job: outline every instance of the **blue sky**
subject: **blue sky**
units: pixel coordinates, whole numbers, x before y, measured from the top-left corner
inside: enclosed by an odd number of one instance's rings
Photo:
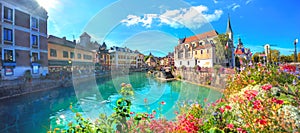
[[[300,2],[296,0],[291,0],[287,2],[280,0],[276,1],[266,0],[174,0],[171,3],[170,0],[149,0],[145,1],[137,0],[122,0],[120,1],[110,0],[37,0],[48,10],[48,34],[60,37],[66,36],[68,40],[73,40],[73,35],[77,41],[79,37],[86,30],[93,38],[93,40],[102,43],[104,40],[108,46],[126,46],[134,50],[136,49],[147,55],[150,51],[159,56],[166,54],[168,52],[172,52],[174,47],[177,43],[177,39],[215,29],[220,33],[224,33],[226,29],[228,14],[230,14],[231,22],[234,35],[235,46],[240,36],[246,48],[247,46],[254,52],[263,51],[263,45],[266,44],[276,45],[270,48],[279,49],[282,54],[292,54],[288,51],[294,50],[293,42],[296,38],[300,38],[300,11],[298,6]]]

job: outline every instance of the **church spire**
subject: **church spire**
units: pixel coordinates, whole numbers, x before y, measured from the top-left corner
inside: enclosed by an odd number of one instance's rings
[[[228,20],[226,33],[232,33],[231,23],[230,22],[230,17],[228,13]]]
[[[229,14],[228,13],[228,18],[227,27],[226,34],[228,34],[230,40],[233,41],[233,32],[231,27],[230,18]]]

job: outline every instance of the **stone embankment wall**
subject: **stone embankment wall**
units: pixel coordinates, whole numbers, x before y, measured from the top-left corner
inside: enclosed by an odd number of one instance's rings
[[[175,72],[173,72],[173,75],[177,78],[181,77],[181,80],[186,81],[188,81],[195,84],[201,84],[199,85],[209,86],[220,89],[220,91],[224,89],[225,89],[226,85],[227,75],[229,74],[217,74],[211,71],[199,71],[191,69],[192,70],[175,70]]]
[[[55,88],[62,87],[72,86],[72,81],[70,80],[44,80],[34,79],[30,82],[20,81],[14,81],[16,82],[10,81],[1,81],[5,83],[0,84],[0,99],[3,99],[21,95],[34,92],[46,90]]]
[[[94,80],[97,78],[108,77],[112,75],[124,75],[128,74],[132,72],[140,72],[143,70],[132,70],[127,72],[113,71],[105,72],[100,74],[94,75],[83,75],[75,76],[69,75],[65,76],[66,78],[62,77],[58,77],[45,79],[32,79],[32,81],[31,82],[22,80],[14,80],[0,81],[0,100],[30,93],[34,92],[47,90],[62,87],[73,87],[73,83],[78,84],[92,80]]]

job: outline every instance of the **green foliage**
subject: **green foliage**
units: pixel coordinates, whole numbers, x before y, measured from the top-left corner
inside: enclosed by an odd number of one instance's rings
[[[122,86],[119,92],[123,97],[132,96],[134,95],[134,91],[131,85],[129,84],[122,83],[122,85],[120,86]]]
[[[178,79],[182,79],[182,76],[180,75],[177,76]]]
[[[226,55],[231,55],[231,51],[230,48],[226,50],[225,47],[229,38],[228,39],[228,35],[224,34],[219,34],[217,38],[214,40],[217,42],[216,45],[216,57],[221,61],[217,63],[223,65],[225,64],[223,64],[226,58],[226,56],[224,55],[228,54]]]

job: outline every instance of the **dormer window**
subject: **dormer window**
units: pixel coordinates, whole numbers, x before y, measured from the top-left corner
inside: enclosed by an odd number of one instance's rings
[[[199,42],[200,45],[203,45],[203,42]]]
[[[213,40],[210,40],[210,43],[213,44],[214,44]]]

